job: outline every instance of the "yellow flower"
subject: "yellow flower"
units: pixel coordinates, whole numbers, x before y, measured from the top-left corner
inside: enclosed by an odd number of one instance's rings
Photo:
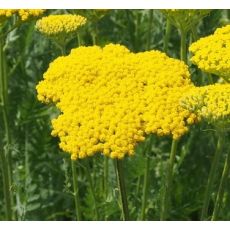
[[[68,35],[76,32],[79,28],[80,27],[86,23],[86,18],[79,15],[73,15],[67,14],[65,15],[50,15],[41,19],[37,21],[36,25],[36,29],[46,36],[53,37],[58,36],[61,34],[66,34]]]
[[[25,21],[32,18],[37,17],[43,14],[45,10],[37,9],[4,9],[6,10],[1,9],[0,12],[0,22],[4,22],[5,20],[13,15],[18,15],[18,16],[21,21]]]
[[[196,120],[196,116],[191,113],[180,105],[180,99],[193,85],[190,80],[190,77],[187,66],[182,62],[168,57],[165,54],[158,51],[150,51],[138,53],[131,53],[125,46],[110,44],[102,48],[97,46],[85,47],[80,47],[72,50],[69,56],[60,57],[50,64],[49,68],[44,75],[44,80],[37,85],[38,99],[44,102],[55,102],[62,114],[52,121],[53,128],[52,135],[60,137],[60,147],[65,151],[71,153],[71,159],[82,158],[100,153],[113,158],[122,158],[126,155],[130,156],[134,154],[134,149],[137,143],[144,140],[146,136],[151,133],[161,136],[170,135],[175,139],[179,138],[188,131],[187,124],[193,124]]]
[[[200,39],[196,42],[191,45],[189,49],[192,52],[193,56],[190,60],[195,64],[202,70],[209,73],[215,74],[224,78],[229,78],[230,74],[230,25],[229,25],[222,28],[218,28],[213,35],[208,36]]]
[[[0,9],[0,23],[4,22],[7,18],[11,17],[16,11],[17,10],[5,9]]]
[[[182,104],[185,108],[190,110],[190,111],[195,113],[201,118],[206,119],[212,122],[219,121],[224,121],[229,118],[230,112],[230,84],[213,84],[215,85],[211,85],[200,87],[195,87],[192,89],[186,94],[185,94],[183,99],[182,100]]]
[[[45,11],[46,10],[38,9],[20,9],[18,10],[17,11],[17,12],[19,16],[22,21],[25,21],[29,19],[34,17],[38,17],[42,15]]]

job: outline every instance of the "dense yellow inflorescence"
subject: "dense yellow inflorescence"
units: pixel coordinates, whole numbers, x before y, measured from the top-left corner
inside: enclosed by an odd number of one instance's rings
[[[72,50],[70,55],[60,57],[50,64],[48,71],[44,75],[44,80],[37,85],[38,99],[43,102],[54,102],[61,111],[61,115],[52,121],[53,128],[52,135],[60,137],[60,147],[65,151],[71,153],[71,159],[82,158],[100,153],[113,158],[123,158],[126,154],[130,155],[134,154],[135,145],[139,142],[144,140],[146,135],[152,133],[161,136],[168,135],[172,135],[174,139],[178,139],[189,130],[187,125],[193,124],[196,120],[196,116],[180,106],[180,99],[193,85],[190,80],[190,76],[187,67],[183,62],[167,57],[165,54],[158,51],[149,51],[135,54],[131,52],[123,46],[119,45],[110,44],[102,48],[97,46],[87,47],[80,47]]]
[[[44,12],[46,10],[38,9],[0,9],[0,20],[1,22],[14,15],[16,15],[18,16],[20,20],[25,21],[31,18],[41,16]]]
[[[230,112],[230,84],[213,84],[215,85],[211,85],[200,87],[198,87],[194,88],[187,93],[182,100],[182,104],[185,108],[190,110],[190,111],[195,113],[201,118],[206,119],[212,122],[218,121],[222,120],[223,121],[229,118]]]
[[[39,9],[20,9],[18,10],[17,11],[17,12],[19,16],[22,21],[25,21],[31,18],[38,17],[44,14],[45,10]]]
[[[193,56],[190,60],[195,64],[201,69],[206,72],[211,73],[228,78],[229,78],[230,74],[230,25],[228,25],[222,28],[218,28],[214,33],[215,34],[200,39],[196,42],[191,45],[189,49],[192,52]]]
[[[209,14],[211,10],[194,10],[172,9],[169,9],[165,10],[161,10],[162,13],[166,15],[166,17],[170,20],[173,25],[182,30],[185,32],[186,32],[199,23],[201,19]]]
[[[66,35],[71,34],[75,32],[82,26],[86,23],[86,18],[82,16],[78,15],[64,14],[66,15],[50,15],[41,19],[37,21],[36,26],[37,30],[46,35],[46,36],[53,37],[61,35],[59,34],[64,34]]]

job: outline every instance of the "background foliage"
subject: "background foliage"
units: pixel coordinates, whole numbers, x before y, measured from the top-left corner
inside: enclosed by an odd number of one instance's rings
[[[34,30],[35,21],[30,21],[12,31],[7,38],[6,49],[9,80],[9,114],[12,142],[8,149],[12,152],[13,162],[13,190],[16,198],[14,211],[16,220],[74,220],[74,199],[72,193],[72,180],[69,156],[58,148],[58,140],[50,136],[51,130],[50,119],[58,113],[55,109],[42,104],[37,100],[35,86],[40,81],[50,62],[60,55],[60,51],[50,41]],[[170,216],[170,220],[198,220],[204,195],[204,191],[216,142],[215,130],[208,124],[203,123],[191,128],[191,130],[180,142],[176,159],[175,170],[172,192],[172,202]],[[80,31],[81,45],[88,45],[96,44],[102,46],[111,42],[125,45],[134,52],[144,51],[150,49],[163,50],[163,46],[166,20],[159,10],[109,10],[102,18],[95,18],[92,10],[78,10],[74,11],[90,18],[89,23]],[[147,160],[149,161],[150,173],[150,183],[149,187],[146,214],[146,220],[158,220],[162,192],[161,183],[164,177],[165,165],[169,155],[171,140],[167,138],[159,138],[152,136],[154,143],[149,151],[142,153],[146,143],[139,144],[134,157],[125,159],[125,175],[131,219],[135,220],[140,219],[141,202],[143,191],[143,179]],[[77,162],[80,188],[80,202],[84,220],[121,220],[120,204],[118,200],[118,192],[113,161],[109,159],[108,190],[106,196],[103,192],[103,173],[104,158],[100,155]],[[197,30],[198,38],[211,34],[217,28],[230,22],[230,10],[214,10],[201,21]],[[168,55],[179,59],[180,38],[177,29],[173,27],[170,37]],[[228,184],[228,190],[225,194],[223,207],[221,213],[221,220],[230,220],[230,198],[229,194],[230,188]],[[190,63],[189,65],[193,80],[196,85],[206,85],[206,79],[197,68]],[[68,13],[73,13],[73,11],[65,10],[48,10],[45,14]],[[228,151],[230,146],[228,136],[219,173],[220,175],[223,165],[224,155]],[[3,199],[0,199],[0,220],[4,220],[3,207]],[[77,39],[73,39],[68,45],[68,50],[76,46]],[[0,139],[4,136],[1,119],[0,128]],[[187,40],[187,44],[193,42],[192,33]],[[0,197],[4,196],[0,185]],[[94,208],[96,202],[97,215]],[[213,191],[217,190],[218,183]],[[214,81],[218,80],[213,76]]]

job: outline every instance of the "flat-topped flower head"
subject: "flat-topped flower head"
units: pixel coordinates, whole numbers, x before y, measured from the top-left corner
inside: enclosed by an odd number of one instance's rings
[[[86,23],[86,18],[82,16],[78,15],[65,14],[63,15],[51,15],[44,17],[37,21],[36,25],[36,29],[40,32],[46,36],[60,41],[65,40],[75,35],[75,34],[79,29],[81,27]]]
[[[19,17],[22,21],[26,21],[30,19],[38,17],[44,14],[45,10],[39,9],[20,9],[16,11],[18,12],[17,13]]]
[[[215,85],[211,85],[200,87],[195,87],[186,94],[182,100],[182,105],[187,109],[188,109],[192,112],[196,113],[200,118],[205,119],[211,122],[224,121],[229,120],[230,116],[230,84],[213,84]]]
[[[224,78],[229,79],[230,77],[230,25],[228,25],[222,28],[218,28],[214,33],[215,34],[200,39],[196,42],[191,45],[189,49],[192,53],[193,55],[191,59],[191,61],[195,64],[202,70],[209,73],[215,74]]]
[[[0,23],[2,23],[7,19],[14,15],[16,15],[20,21],[25,21],[41,16],[45,11],[46,10],[38,9],[0,9]]]
[[[12,16],[16,11],[17,10],[5,9],[0,9],[0,23],[4,22],[4,21]]]
[[[184,30],[182,31],[186,32],[199,23],[201,19],[209,14],[211,10],[191,10],[173,9],[169,9],[167,10],[161,10],[163,14],[165,14],[168,19],[170,20],[173,25],[179,29]]]
[[[131,53],[125,46],[110,44],[102,48],[97,46],[85,47],[80,47],[72,50],[70,55],[60,57],[50,64],[49,68],[44,75],[44,80],[37,85],[38,99],[44,102],[54,102],[61,111],[61,115],[52,121],[53,128],[52,135],[60,137],[60,147],[65,151],[71,153],[72,159],[82,158],[93,155],[97,153],[101,153],[112,158],[122,158],[126,155],[133,155],[135,146],[139,142],[144,140],[147,135],[152,133],[161,136],[170,135],[175,139],[179,138],[188,131],[188,125],[193,124],[196,120],[196,116],[192,113],[180,106],[180,99],[184,93],[194,86],[191,82],[187,66],[181,61],[167,57],[165,54],[158,51],[150,51],[138,53]]]

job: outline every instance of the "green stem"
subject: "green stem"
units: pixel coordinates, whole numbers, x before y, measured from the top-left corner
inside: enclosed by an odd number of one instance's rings
[[[109,161],[108,157],[104,157],[104,174],[103,187],[105,199],[107,198],[108,192],[108,159]]]
[[[171,32],[172,27],[169,19],[167,19],[166,23],[166,27],[165,34],[163,42],[163,49],[166,54],[168,51],[169,42],[170,38]]]
[[[0,154],[1,164],[3,180],[3,189],[4,193],[5,207],[5,215],[6,221],[12,220],[11,203],[10,190],[9,177],[7,165],[7,160],[4,153],[2,153]]]
[[[170,157],[167,164],[166,180],[165,181],[164,192],[162,201],[161,214],[160,219],[162,220],[166,220],[168,216],[169,209],[171,201],[171,193],[173,174],[173,168],[176,154],[178,142],[177,140],[173,140],[172,143]]]
[[[150,159],[147,155],[145,161],[145,168],[144,181],[143,192],[142,203],[141,216],[141,220],[145,220],[146,208],[147,199],[149,184],[149,173]]]
[[[73,180],[74,196],[75,208],[76,220],[80,221],[81,219],[80,203],[79,196],[79,191],[78,180],[77,173],[76,162],[73,160],[71,160],[71,164]]]
[[[180,52],[180,59],[186,63],[187,63],[187,54],[186,45],[186,41],[187,33],[183,30],[181,28],[180,32],[181,36]]]
[[[127,221],[128,219],[129,221],[129,215],[128,204],[126,192],[124,176],[123,165],[123,161],[118,159],[116,159],[116,172],[117,176],[118,184],[119,191],[122,205],[122,210],[123,220]]]
[[[94,206],[95,220],[98,220],[99,219],[99,215],[97,203],[96,199],[95,190],[93,185],[92,178],[89,167],[89,164],[87,160],[86,165],[86,174],[89,184],[93,199]]]
[[[147,38],[146,49],[149,50],[150,50],[151,46],[152,29],[153,15],[153,11],[151,8],[149,11],[149,18],[148,31]]]
[[[209,175],[207,184],[205,192],[204,201],[201,214],[201,220],[205,220],[205,219],[207,216],[208,209],[210,200],[211,198],[212,190],[216,176],[217,168],[218,170],[218,165],[221,153],[223,149],[224,140],[224,136],[221,131],[219,134],[216,151],[214,157],[212,161],[211,169]]]
[[[77,37],[78,47],[82,46],[81,45],[81,38],[79,34],[80,33],[77,33]]]
[[[211,221],[212,220],[217,220],[217,219],[219,215],[219,211],[221,207],[223,201],[223,197],[226,185],[227,180],[229,175],[230,169],[230,155],[229,152],[225,161],[224,169],[223,170],[219,187],[216,200],[215,202],[214,209],[212,217]]]
[[[12,211],[13,195],[11,190],[12,184],[12,178],[11,171],[12,173],[11,160],[11,154],[9,150],[10,145],[11,141],[10,136],[9,122],[8,118],[9,118],[7,109],[8,95],[7,91],[8,87],[6,71],[5,56],[3,49],[4,45],[4,41],[2,36],[0,39],[0,82],[1,90],[0,88],[1,94],[1,107],[3,118],[4,127],[5,139],[6,142],[3,153],[1,155],[2,166],[3,182],[4,190],[5,204],[5,208],[6,216],[7,220],[12,220]]]

